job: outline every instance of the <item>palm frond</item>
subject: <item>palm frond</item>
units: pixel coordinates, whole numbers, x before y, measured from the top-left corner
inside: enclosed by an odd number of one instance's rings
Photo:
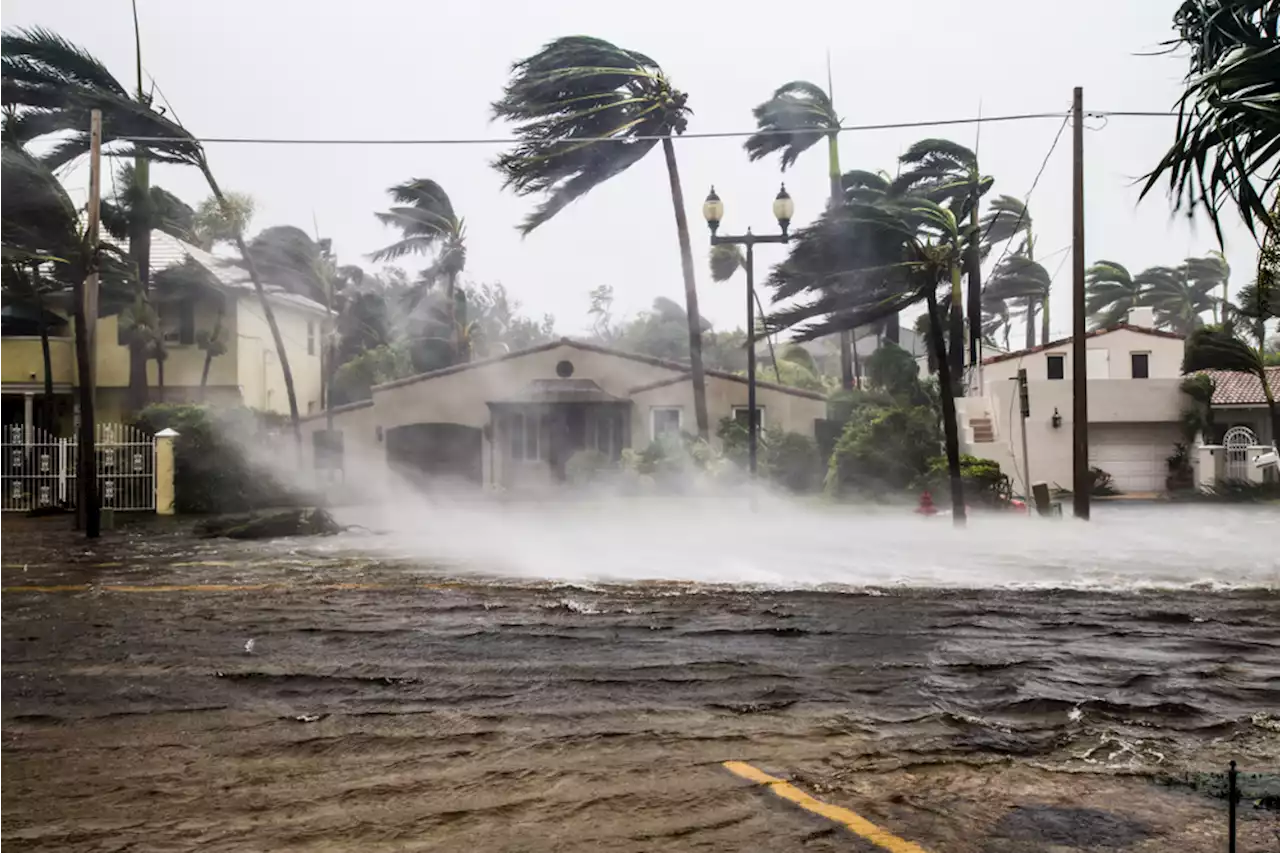
[[[500,155],[493,165],[503,175],[504,185],[520,195],[540,194],[547,197],[519,228],[526,235],[573,201],[640,160],[656,143],[656,137],[683,133],[687,123],[687,96],[672,87],[655,61],[640,53],[623,49],[601,39],[580,36],[555,39],[533,56],[515,63],[502,97],[491,106],[494,117],[514,122],[520,141],[513,149]]]
[[[752,109],[759,132],[749,137],[743,145],[750,160],[754,162],[776,152],[781,152],[781,167],[783,171],[793,165],[801,154],[825,135],[838,130],[840,122],[828,94],[820,87],[806,81],[793,81],[778,88],[769,100]]]
[[[718,283],[728,281],[737,271],[745,265],[745,258],[741,250],[736,245],[718,245],[711,248],[709,262],[713,281]]]

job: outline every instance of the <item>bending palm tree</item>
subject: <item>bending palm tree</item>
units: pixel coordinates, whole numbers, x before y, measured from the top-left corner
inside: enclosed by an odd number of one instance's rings
[[[988,212],[981,217],[981,254],[986,257],[995,245],[1012,240],[1019,235],[1023,235],[1023,241],[1012,254],[1025,256],[1028,260],[1034,261],[1036,240],[1033,231],[1033,222],[1029,211],[1021,200],[1007,195],[1000,195],[991,202]],[[1047,287],[1039,306],[1041,317],[1041,341],[1048,343],[1050,331],[1050,295]],[[1029,336],[1028,347],[1034,346],[1034,334]],[[1035,312],[1028,312],[1029,317]],[[984,299],[987,292],[984,288]]]
[[[1229,303],[1229,288],[1230,267],[1222,252],[1216,251],[1203,258],[1188,258],[1184,263],[1186,278],[1192,283],[1204,286],[1211,290],[1221,287],[1221,298],[1214,304],[1213,311],[1214,323],[1225,322],[1225,308]],[[1223,316],[1219,316],[1218,304],[1224,307]]]
[[[778,88],[769,100],[755,107],[753,112],[760,132],[748,138],[744,145],[752,162],[779,152],[783,172],[795,163],[801,154],[825,135],[827,142],[830,203],[834,207],[843,203],[844,196],[839,159],[838,138],[840,119],[835,111],[831,95],[815,84],[804,81],[792,81]],[[855,374],[853,343],[854,331],[840,332],[841,386],[846,390],[854,388]]]
[[[456,307],[457,281],[466,263],[465,221],[456,214],[450,198],[437,182],[425,179],[414,179],[387,190],[398,206],[374,215],[383,223],[397,227],[402,232],[402,239],[370,255],[373,261],[391,261],[412,253],[434,255],[434,263],[420,276],[420,282],[428,289],[436,280],[443,279],[446,285],[445,303],[452,361],[462,361]]]
[[[672,138],[685,130],[688,116],[687,95],[673,87],[657,63],[643,54],[625,50],[603,40],[580,35],[555,39],[536,54],[515,64],[502,98],[493,104],[494,116],[515,122],[521,142],[493,164],[504,175],[505,185],[521,195],[542,194],[547,197],[520,227],[526,235],[578,198],[640,160],[661,140],[668,172],[685,289],[691,371],[698,435],[705,440],[709,435],[700,322],[688,223]]]
[[[992,186],[993,178],[981,174],[976,154],[964,146],[945,139],[926,139],[912,145],[899,159],[908,168],[892,182],[892,192],[916,194],[947,206],[958,221],[968,221],[969,230],[977,231],[979,224],[979,205],[981,196]],[[963,394],[965,320],[967,315],[969,327],[969,362],[976,365],[981,323],[981,251],[979,241],[968,241],[968,253],[963,261],[968,273],[967,299],[958,280],[954,281],[950,325],[950,352],[954,394]]]
[[[1196,329],[1204,325],[1203,314],[1216,308],[1216,300],[1211,291],[1217,286],[1215,281],[1194,283],[1189,277],[1186,264],[1176,268],[1164,267],[1154,267],[1144,271],[1137,278],[1138,283],[1145,285],[1140,303],[1154,309],[1157,326],[1164,327],[1184,335],[1189,335]]]
[[[771,273],[775,302],[808,294],[810,301],[776,311],[773,321],[775,328],[792,329],[800,342],[875,322],[922,301],[928,308],[930,348],[937,363],[942,388],[951,387],[950,365],[943,333],[944,318],[939,306],[938,289],[949,285],[952,293],[958,292],[964,261],[976,232],[960,226],[951,210],[926,199],[883,197],[872,203],[853,201],[827,211],[816,223],[798,232],[789,257]],[[955,522],[963,525],[965,515],[954,395],[940,393]]]
[[[1102,260],[1097,262],[1086,270],[1086,313],[1091,319],[1094,329],[1110,327],[1124,321],[1132,309],[1143,306],[1144,282],[1134,279],[1125,266],[1113,261]]]
[[[1037,308],[1046,302],[1052,279],[1044,267],[1026,255],[1018,254],[1004,259],[994,268],[983,292],[985,302],[989,300],[994,303],[1012,303],[1022,305],[1025,313],[1026,335],[1026,348],[1035,347],[1035,320]],[[1042,336],[1041,343],[1049,343],[1046,331]]]
[[[234,203],[220,190],[201,145],[184,127],[153,110],[148,102],[133,99],[95,57],[46,29],[7,31],[0,42],[3,55],[3,100],[8,111],[4,124],[5,137],[20,144],[56,133],[60,139],[42,159],[51,166],[62,165],[88,152],[90,115],[95,108],[102,112],[102,148],[118,156],[194,166],[200,170],[228,221],[234,221]],[[273,338],[284,379],[296,444],[301,454],[302,439],[292,374],[282,335],[253,259],[249,256],[242,230],[232,235],[245,262]]]

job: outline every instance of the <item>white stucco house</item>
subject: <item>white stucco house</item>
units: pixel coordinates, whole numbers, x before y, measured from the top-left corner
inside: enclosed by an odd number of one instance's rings
[[[1182,437],[1179,419],[1188,402],[1181,390],[1181,364],[1186,340],[1181,335],[1155,328],[1151,308],[1132,310],[1126,323],[1088,333],[1086,343],[1090,464],[1110,473],[1122,493],[1162,493],[1169,472],[1167,460]],[[1030,481],[1070,487],[1072,480],[1073,394],[1072,337],[984,359],[980,375],[973,377],[969,395],[956,400],[962,453],[997,461],[1014,482],[1016,490],[1024,493],[1024,472],[1017,378],[1019,368],[1027,371],[1030,415],[1025,423]],[[1214,411],[1221,432],[1240,425],[1249,429],[1257,445],[1271,444],[1272,437],[1260,383],[1247,375],[1209,371],[1215,381]],[[1277,370],[1276,387],[1280,388],[1280,374]]]
[[[697,432],[689,366],[564,338],[527,349],[374,386],[371,399],[334,409],[334,429],[342,433],[343,455],[365,467],[381,466],[417,480],[448,480],[502,488],[539,487],[565,479],[568,459],[580,450],[596,450],[615,462],[624,448],[641,449],[665,435]],[[757,399],[763,429],[776,427],[814,437],[816,421],[827,414],[824,395],[758,380]],[[710,369],[705,372],[711,436],[724,417],[746,420],[748,386],[743,376]],[[314,454],[315,434],[326,429],[326,416],[320,413],[303,421],[307,452]]]

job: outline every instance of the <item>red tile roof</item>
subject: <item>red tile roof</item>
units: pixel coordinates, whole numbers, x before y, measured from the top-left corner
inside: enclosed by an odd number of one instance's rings
[[[1086,333],[1085,338],[1091,338],[1101,336],[1119,330],[1124,330],[1159,337],[1178,339],[1185,339],[1185,335],[1169,331],[1132,325],[1127,323],[1121,323],[1108,327],[1094,330]],[[983,360],[983,364],[990,364],[1021,357],[1054,348],[1070,344],[1074,338],[1068,337],[1030,348],[998,355]]]
[[[1198,372],[1213,378],[1215,388],[1212,400],[1212,405],[1266,405],[1266,400],[1260,380],[1252,374],[1232,371],[1214,370],[1207,370]],[[1280,366],[1266,368],[1267,379],[1274,396],[1280,397]]]

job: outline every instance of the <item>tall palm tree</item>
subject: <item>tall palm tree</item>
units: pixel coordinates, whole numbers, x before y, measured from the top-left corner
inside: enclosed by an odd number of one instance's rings
[[[1143,305],[1144,282],[1135,279],[1124,265],[1113,261],[1100,260],[1086,270],[1086,315],[1090,317],[1094,328],[1104,328],[1124,321],[1132,309]]]
[[[454,362],[462,360],[455,304],[458,278],[465,267],[466,257],[465,222],[457,213],[447,193],[437,182],[427,179],[414,179],[390,188],[388,192],[397,205],[388,211],[374,214],[380,221],[401,230],[402,239],[370,255],[373,261],[391,261],[412,253],[434,256],[433,264],[418,279],[428,290],[439,279],[447,285],[444,302]]]
[[[1225,308],[1229,303],[1229,287],[1230,267],[1223,253],[1219,251],[1213,251],[1203,258],[1187,258],[1184,263],[1186,276],[1189,281],[1198,285],[1205,285],[1211,289],[1221,288],[1221,296],[1213,308],[1214,323],[1226,322],[1225,316],[1220,317],[1218,308],[1219,304]]]
[[[1036,311],[1047,299],[1052,279],[1044,267],[1025,254],[1019,253],[1006,258],[997,264],[987,282],[983,292],[984,303],[1011,303],[1022,306],[1025,313],[1026,339],[1025,346],[1030,348],[1036,345],[1035,332]],[[1042,330],[1041,343],[1048,343],[1047,330]]]
[[[132,98],[99,60],[51,31],[39,28],[6,32],[0,40],[0,66],[3,70],[4,137],[20,144],[55,134],[58,140],[41,160],[51,167],[60,166],[88,152],[91,145],[89,131],[91,110],[102,111],[102,140],[103,151],[118,156],[194,166],[199,170],[229,221],[234,221],[232,202],[216,182],[203,147],[184,127],[153,109],[149,101]],[[272,308],[241,231],[232,235],[245,262],[273,338],[284,380],[295,440],[300,455],[302,443],[299,412],[287,351]]]
[[[945,139],[925,139],[914,144],[898,159],[905,168],[892,183],[893,192],[917,194],[948,207],[958,222],[967,221],[969,230],[978,230],[980,197],[991,188],[993,178],[981,174],[976,153],[960,144]],[[981,250],[979,241],[968,241],[968,253],[964,262],[968,275],[967,297],[959,280],[954,283],[950,321],[950,356],[952,360],[953,393],[963,394],[965,320],[967,316],[969,328],[969,361],[976,364],[981,325]]]
[[[1217,281],[1197,282],[1191,279],[1186,264],[1175,267],[1154,267],[1143,271],[1136,279],[1142,287],[1141,304],[1154,309],[1157,326],[1187,335],[1204,324],[1203,314],[1215,310],[1216,300],[1212,293],[1217,286]]]
[[[843,204],[844,196],[839,157],[838,137],[841,121],[835,110],[831,93],[810,82],[800,80],[787,83],[777,89],[768,100],[753,109],[758,131],[743,144],[752,162],[774,153],[779,153],[783,172],[797,161],[801,154],[824,136],[827,140],[828,171],[830,186],[829,204],[835,205]],[[855,376],[853,330],[840,333],[841,385],[846,390],[853,389]]]
[[[1141,194],[1146,195],[1164,179],[1177,206],[1206,210],[1222,243],[1220,216],[1224,207],[1234,208],[1255,237],[1268,226],[1268,206],[1276,204],[1280,171],[1280,115],[1274,107],[1280,96],[1280,5],[1274,0],[1183,0],[1172,18],[1178,36],[1167,43],[1170,51],[1188,48],[1190,53],[1184,91],[1178,101],[1178,119],[1173,143],[1147,178]]]
[[[980,219],[982,256],[987,257],[996,244],[1009,242],[1021,236],[1021,242],[1011,254],[1024,256],[1034,262],[1036,241],[1033,229],[1033,221],[1030,213],[1023,201],[1008,195],[998,195],[990,204],[987,211]],[[1047,287],[1039,307],[1041,322],[1041,342],[1048,342],[1050,325],[1050,295]],[[984,300],[988,292],[984,289]]]
[[[674,87],[657,62],[641,53],[625,50],[603,40],[584,36],[557,38],[532,56],[515,63],[502,98],[493,104],[493,116],[514,122],[521,142],[498,158],[494,165],[517,195],[543,194],[546,198],[520,227],[526,236],[577,198],[638,162],[661,140],[667,168],[684,281],[691,370],[698,435],[705,440],[709,435],[699,311],[689,229],[672,137],[683,133],[688,123],[687,95]]]
[[[775,267],[769,282],[775,287],[775,302],[805,296],[810,299],[778,310],[772,318],[775,328],[794,330],[795,340],[804,342],[848,328],[867,325],[923,301],[928,309],[930,348],[936,360],[942,388],[953,387],[943,329],[945,321],[939,302],[939,286],[958,294],[964,264],[975,238],[975,230],[960,224],[952,210],[927,199],[882,197],[871,202],[854,200],[827,210],[816,223],[798,231],[787,260]],[[963,525],[965,515],[954,395],[943,392],[940,396],[955,522]]]
[[[43,376],[43,420],[47,428],[53,429],[54,397],[50,336],[49,307],[53,304],[66,301],[67,291],[64,285],[55,278],[41,273],[42,261],[38,258],[27,259],[20,257],[10,260],[6,257],[0,272],[0,287],[6,308],[14,306],[27,309],[35,319],[41,345]]]

